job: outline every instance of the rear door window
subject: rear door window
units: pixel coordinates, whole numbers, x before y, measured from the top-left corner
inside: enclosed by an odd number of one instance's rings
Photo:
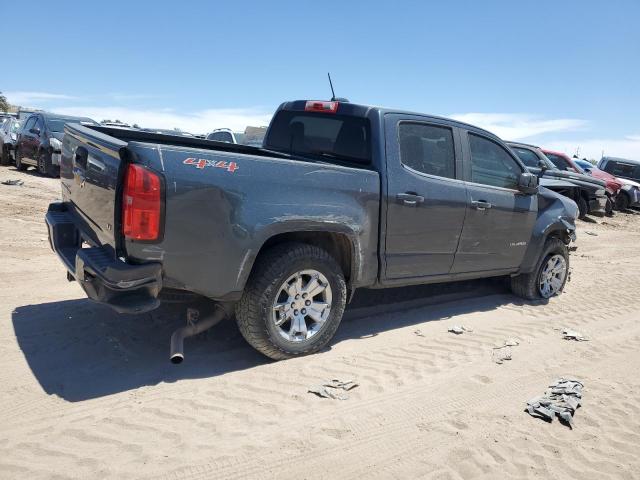
[[[402,164],[418,172],[448,178],[455,178],[455,160],[453,134],[450,128],[439,126],[418,123],[402,122],[399,126],[400,157]]]
[[[508,152],[507,150],[493,141],[481,136],[469,133],[469,142],[471,154],[471,182],[504,188],[517,189],[518,179],[523,170],[520,166]]]
[[[290,111],[284,110],[277,113],[272,122],[266,142],[266,148],[293,154],[309,155],[351,163],[362,164],[370,164],[371,143],[369,122],[366,118],[333,114],[308,112]]]

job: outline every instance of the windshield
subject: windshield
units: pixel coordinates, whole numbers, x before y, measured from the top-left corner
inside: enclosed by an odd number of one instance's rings
[[[369,122],[366,118],[323,113],[291,111],[280,111],[273,119],[266,142],[266,148],[292,154],[309,155],[321,157],[326,157],[353,163],[364,164],[370,164],[370,131]]]
[[[540,161],[535,153],[528,149],[517,147],[511,146],[511,148],[516,154],[521,161],[528,167],[539,168]]]
[[[575,163],[584,170],[589,169],[593,169],[596,167],[587,161],[583,160],[574,159],[574,163]]]

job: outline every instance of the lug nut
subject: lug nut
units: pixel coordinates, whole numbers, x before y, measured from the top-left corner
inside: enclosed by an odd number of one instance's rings
[[[302,295],[303,296],[301,297],[306,299],[307,297],[307,293],[305,293]]]
[[[310,306],[311,302],[310,300],[306,300],[305,303],[306,306]]]
[[[303,315],[306,314],[306,309],[303,308],[301,311],[301,312]]]
[[[298,293],[295,297],[296,301],[297,300],[301,297],[300,296]]]
[[[295,308],[295,303],[291,303],[291,308]]]
[[[294,310],[294,315],[298,315],[299,313],[299,311],[298,310]]]

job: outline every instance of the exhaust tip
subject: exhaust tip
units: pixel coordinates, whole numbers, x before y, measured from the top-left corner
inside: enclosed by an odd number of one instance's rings
[[[183,362],[184,358],[184,355],[180,353],[176,353],[172,355],[170,359],[171,363],[175,364],[179,364]]]

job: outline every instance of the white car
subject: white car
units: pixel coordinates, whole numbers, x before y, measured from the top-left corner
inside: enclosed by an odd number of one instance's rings
[[[17,137],[17,133],[21,125],[21,121],[15,118],[9,117],[4,121],[0,127],[0,164],[5,165],[9,165],[14,160],[15,152],[14,150]]]

